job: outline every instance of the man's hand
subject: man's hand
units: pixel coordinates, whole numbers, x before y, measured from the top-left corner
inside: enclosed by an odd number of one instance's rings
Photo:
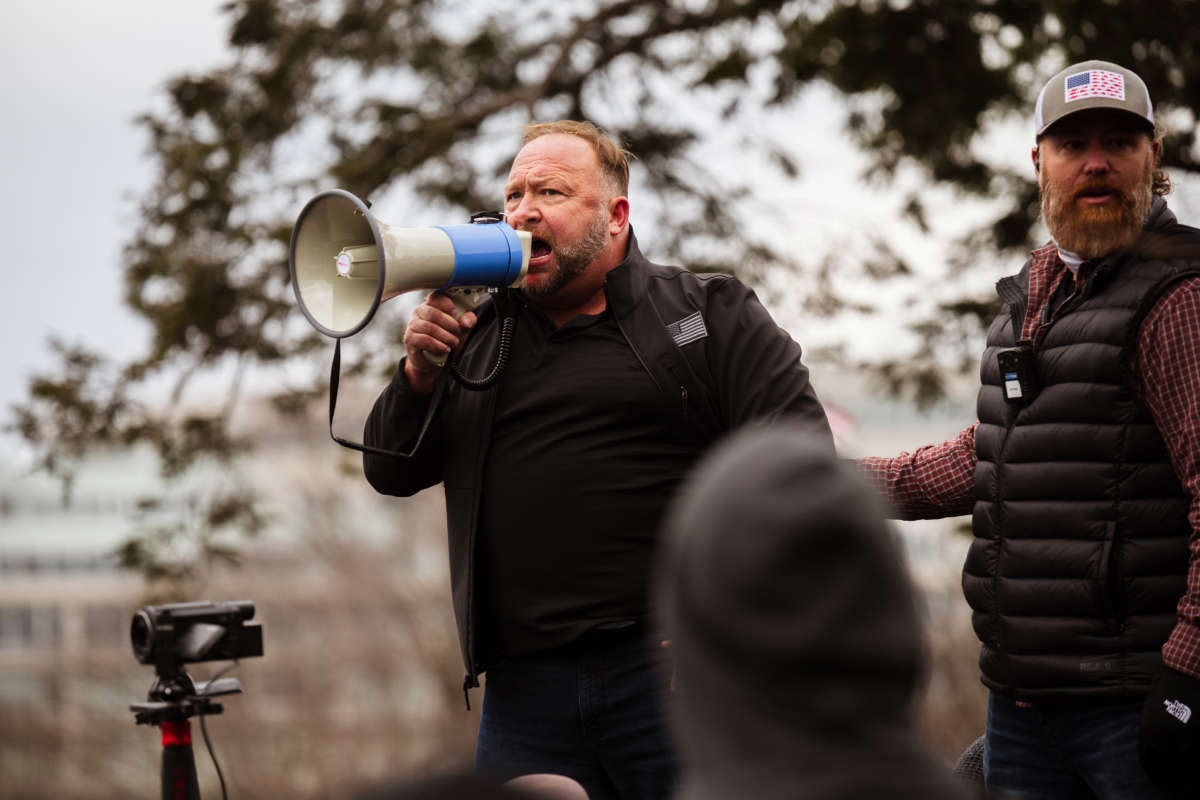
[[[405,374],[414,391],[421,394],[430,394],[442,367],[434,364],[425,357],[425,352],[437,355],[446,355],[459,344],[461,339],[477,322],[474,312],[464,312],[460,318],[455,318],[457,309],[449,296],[441,291],[431,293],[412,313],[403,338],[406,353]]]
[[[1139,755],[1142,766],[1153,781],[1163,787],[1172,788],[1198,785],[1200,781],[1200,681],[1172,669],[1164,668],[1152,686],[1143,709],[1139,742]]]

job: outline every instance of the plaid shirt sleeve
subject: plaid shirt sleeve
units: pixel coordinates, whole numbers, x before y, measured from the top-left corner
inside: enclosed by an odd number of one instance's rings
[[[1178,622],[1161,651],[1166,666],[1200,679],[1200,278],[1190,278],[1174,286],[1156,302],[1139,329],[1134,369],[1136,383],[1166,444],[1173,467],[1184,489],[1192,498],[1188,518],[1192,528],[1189,544],[1190,557],[1186,590],[1178,605]]]
[[[894,518],[907,520],[949,517],[971,513],[974,502],[974,476],[976,461],[974,436],[977,422],[946,442],[922,447],[911,453],[903,453],[893,458],[867,457],[856,460],[859,471],[889,503]]]

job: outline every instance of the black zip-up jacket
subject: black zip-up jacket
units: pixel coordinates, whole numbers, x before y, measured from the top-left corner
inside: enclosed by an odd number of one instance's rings
[[[631,229],[626,259],[607,274],[604,287],[608,312],[612,313],[625,339],[658,388],[680,406],[680,435],[697,437],[705,445],[739,425],[786,416],[801,421],[832,448],[832,438],[824,412],[809,381],[799,345],[777,326],[751,290],[729,275],[703,274],[651,263],[640,252]],[[408,460],[364,454],[364,471],[368,481],[380,493],[406,497],[442,481],[445,489],[453,601],[469,687],[485,666],[480,663],[476,579],[474,568],[482,472],[488,450],[496,390],[468,391],[450,381],[418,450]],[[365,444],[406,453],[415,442],[429,408],[430,397],[416,394],[406,380],[402,362],[391,383],[378,398],[364,428]],[[479,310],[479,322],[456,358],[461,371],[477,376],[492,368],[499,334],[492,302]],[[692,320],[681,332],[678,322]],[[698,312],[703,325],[694,324]]]

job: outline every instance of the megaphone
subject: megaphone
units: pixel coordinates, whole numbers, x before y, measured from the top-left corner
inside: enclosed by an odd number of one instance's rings
[[[334,434],[333,425],[339,381],[341,340],[365,328],[382,302],[409,291],[424,289],[447,290],[460,312],[476,308],[491,288],[513,286],[527,273],[532,245],[531,233],[513,230],[498,214],[473,216],[473,224],[419,228],[392,227],[373,218],[365,201],[344,190],[331,190],[316,195],[302,209],[293,230],[289,250],[289,263],[293,289],[302,313],[319,332],[335,339],[329,390],[329,430],[334,442],[358,451],[409,459],[418,449],[436,409],[445,381],[437,383],[421,432],[409,452],[403,453],[348,441]],[[464,387],[481,391],[493,385],[506,365],[515,317],[507,316],[503,319],[496,365],[486,378],[474,380],[461,375],[451,362],[449,372]],[[439,365],[446,362],[446,355],[424,355]]]
[[[375,219],[364,201],[344,190],[330,190],[316,195],[302,208],[292,233],[289,255],[292,284],[299,306],[310,323],[322,334],[337,339],[348,337],[366,327],[382,302],[411,290],[448,289],[460,311],[475,308],[490,288],[514,285],[527,273],[533,237],[528,232],[518,231],[494,216],[485,223],[409,229],[387,225]]]

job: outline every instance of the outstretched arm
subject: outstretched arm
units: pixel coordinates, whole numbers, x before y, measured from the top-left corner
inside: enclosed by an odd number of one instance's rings
[[[976,422],[951,439],[940,444],[924,446],[911,453],[906,452],[892,458],[866,457],[856,460],[860,472],[888,502],[893,518],[907,520],[940,518],[970,514],[974,503],[974,476],[977,460],[975,452]]]

